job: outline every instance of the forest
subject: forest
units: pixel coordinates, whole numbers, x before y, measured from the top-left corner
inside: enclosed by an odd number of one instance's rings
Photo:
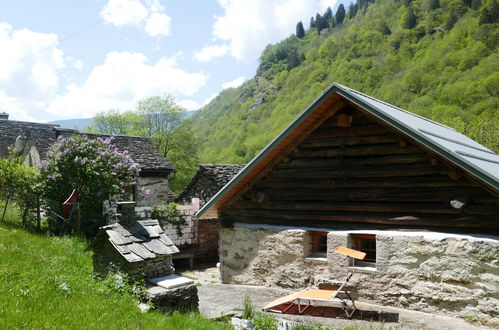
[[[499,55],[497,51],[499,26],[497,17],[499,12],[497,0],[378,0],[360,0],[346,9],[341,4],[335,14],[329,9],[312,17],[309,24],[297,23],[296,32],[278,43],[267,46],[261,55],[256,75],[239,87],[226,89],[193,116],[193,129],[200,141],[200,161],[216,163],[246,163],[252,158],[334,81],[456,129],[495,151],[499,151]]]

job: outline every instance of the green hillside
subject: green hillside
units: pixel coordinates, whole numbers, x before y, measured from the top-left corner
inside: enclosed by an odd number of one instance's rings
[[[1,256],[0,279],[0,329],[201,329],[231,329],[229,324],[209,320],[197,313],[175,314],[169,315],[155,310],[142,314],[137,307],[137,297],[131,294],[138,289],[126,282],[118,275],[111,276],[102,281],[93,279],[91,253],[83,251],[89,243],[77,237],[54,237],[27,232],[16,225],[21,222],[16,216],[17,210],[7,209],[6,221],[0,223],[0,252]]]
[[[245,163],[253,157],[332,82],[337,82],[439,122],[453,127],[492,149],[499,150],[499,56],[497,49],[499,32],[497,0],[377,0],[374,4],[363,0],[349,8],[343,21],[334,15],[328,17],[329,27],[319,32],[317,28],[310,28],[301,39],[293,35],[277,44],[268,46],[260,57],[260,65],[254,78],[238,88],[227,89],[194,116],[195,130],[202,142],[201,162]],[[323,20],[327,13],[313,17]]]

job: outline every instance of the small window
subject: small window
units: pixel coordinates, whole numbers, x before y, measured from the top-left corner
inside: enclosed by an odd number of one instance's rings
[[[351,234],[351,247],[356,250],[366,253],[364,260],[354,260],[356,261],[351,260],[351,266],[368,267],[374,267],[376,262],[376,236],[373,234]]]
[[[309,256],[312,257],[327,257],[327,232],[311,231],[310,233],[309,231],[310,239],[310,251]]]

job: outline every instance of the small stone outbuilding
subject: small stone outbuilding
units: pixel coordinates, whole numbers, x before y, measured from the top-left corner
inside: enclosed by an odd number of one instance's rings
[[[180,251],[165,233],[157,220],[149,219],[137,220],[135,210],[135,202],[118,202],[118,209],[121,213],[115,216],[120,222],[101,227],[86,251],[93,251],[93,264],[94,272],[102,277],[118,271],[126,274],[133,280],[144,283],[146,287],[146,293],[145,300],[153,302],[157,307],[167,310],[192,310],[198,308],[198,302],[197,289],[192,280],[175,275],[172,256]]]
[[[202,206],[209,200],[238,173],[246,166],[242,164],[199,164],[199,167],[195,175],[175,201],[186,206],[180,206],[181,210],[185,208],[190,211],[193,207],[197,207],[194,212],[198,211],[200,206]],[[193,243],[181,247],[181,250],[189,251],[197,262],[208,262],[218,260],[218,246],[220,225],[220,221],[216,218],[205,218],[190,223],[195,226],[194,230],[196,237]]]
[[[99,231],[86,251],[93,251],[93,260],[94,272],[103,276],[110,272],[118,270],[126,273],[136,280],[140,280],[146,278],[151,278],[169,275],[173,273],[174,269],[172,261],[172,254],[180,252],[167,235],[165,235],[157,220],[146,219],[148,220],[137,221],[131,227],[126,228],[119,223],[108,225],[100,228]]]

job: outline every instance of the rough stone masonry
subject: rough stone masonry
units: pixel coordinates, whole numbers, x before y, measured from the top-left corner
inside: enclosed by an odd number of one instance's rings
[[[296,228],[237,224],[232,228],[221,229],[220,249],[222,283],[274,286],[300,288],[327,283],[337,284],[343,281],[348,272],[354,272],[349,289],[362,301],[428,312],[434,312],[463,317],[469,316],[481,318],[499,324],[499,237],[489,236],[446,234],[426,232],[368,231],[341,231],[327,230],[327,258],[309,258],[309,234],[307,228]],[[346,257],[334,252],[337,247],[351,245],[351,233],[376,234],[376,267],[350,267]]]

